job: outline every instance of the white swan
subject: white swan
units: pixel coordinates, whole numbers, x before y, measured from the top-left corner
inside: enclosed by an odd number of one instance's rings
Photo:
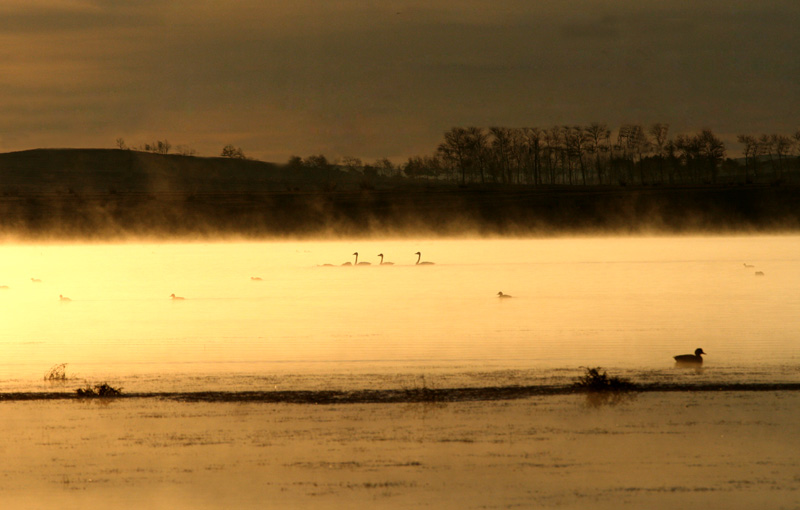
[[[384,262],[384,253],[383,255],[382,253],[377,255],[381,258],[380,265],[394,265],[394,263],[388,261]]]
[[[354,252],[353,255],[355,256],[355,260],[354,265],[371,265],[371,263],[369,262],[358,262],[358,252]]]
[[[170,296],[172,300],[184,300],[184,297],[182,297],[176,296],[174,293],[170,295]]]
[[[505,294],[501,291],[497,293],[497,294],[499,298],[512,298],[512,296],[510,295]]]
[[[60,301],[71,301],[71,299],[60,294],[59,297]]]
[[[416,255],[418,255],[418,260],[416,261],[416,265],[434,265],[434,262],[422,261],[421,260],[421,252],[415,252]]]

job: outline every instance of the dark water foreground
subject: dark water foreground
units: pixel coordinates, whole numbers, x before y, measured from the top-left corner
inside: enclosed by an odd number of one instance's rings
[[[135,399],[158,399],[182,402],[207,402],[214,403],[237,402],[305,404],[329,405],[336,404],[380,404],[403,403],[487,401],[519,399],[535,396],[549,396],[577,394],[625,394],[665,392],[755,392],[800,391],[800,383],[714,383],[692,384],[655,384],[639,385],[634,389],[618,392],[593,392],[571,386],[511,386],[401,390],[395,389],[340,391],[208,391],[186,392],[151,392],[123,393],[115,397],[103,398],[98,397],[88,398],[78,396],[77,392],[14,392],[0,393],[0,401],[90,400]]]

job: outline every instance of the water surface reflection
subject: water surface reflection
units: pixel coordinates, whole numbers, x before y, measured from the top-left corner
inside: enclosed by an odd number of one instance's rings
[[[734,378],[796,380],[800,363],[796,347],[800,324],[798,236],[761,237],[605,238],[513,240],[362,240],[352,241],[86,245],[1,245],[5,269],[0,274],[0,304],[4,311],[0,383],[4,388],[41,384],[42,375],[54,364],[67,362],[75,377],[122,379],[129,389],[160,385],[198,386],[299,385],[396,385],[424,373],[437,384],[496,380],[503,373],[511,383],[558,380],[574,376],[582,366],[601,366],[643,379],[663,377]],[[700,346],[707,352],[704,374],[674,370],[672,356]],[[512,300],[498,298],[499,291],[515,296]],[[437,261],[435,265],[416,265],[417,260]],[[324,266],[350,260],[351,266]]]

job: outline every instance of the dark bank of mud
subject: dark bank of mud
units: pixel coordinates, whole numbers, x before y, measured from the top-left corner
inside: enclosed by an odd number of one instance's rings
[[[317,405],[353,404],[372,404],[491,401],[520,399],[537,396],[548,396],[593,393],[573,386],[498,386],[491,387],[428,389],[401,389],[338,391],[211,391],[185,392],[152,392],[124,393],[99,400],[130,399],[158,399],[188,402],[222,403],[229,402],[273,403]],[[800,391],[800,383],[712,383],[690,384],[659,384],[639,385],[622,393],[683,392],[757,392]],[[0,394],[0,401],[94,400],[80,396],[74,392],[10,392]]]

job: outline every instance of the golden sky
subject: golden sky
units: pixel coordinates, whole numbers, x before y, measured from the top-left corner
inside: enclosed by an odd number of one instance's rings
[[[417,0],[294,0],[290,2],[255,0],[4,0],[0,5],[0,152],[45,147],[113,147],[120,136],[132,147],[163,139],[195,149],[200,155],[215,156],[228,143],[241,147],[248,156],[281,163],[293,155],[356,156],[369,161],[386,156],[396,161],[433,152],[445,131],[454,126],[544,127],[605,122],[614,128],[623,123],[670,123],[673,134],[710,128],[731,142],[737,133],[794,133],[800,126],[800,57],[800,3],[795,0],[714,0],[642,2],[638,0],[444,0],[437,2]]]

